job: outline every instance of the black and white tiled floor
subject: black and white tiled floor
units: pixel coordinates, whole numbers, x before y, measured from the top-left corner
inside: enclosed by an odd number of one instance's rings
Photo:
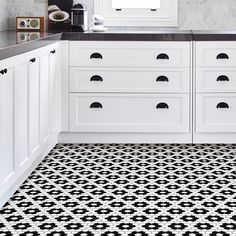
[[[0,212],[0,235],[35,236],[39,235],[58,236],[70,235],[81,236],[236,236],[236,145],[153,145],[149,144],[135,145],[107,145],[103,144],[91,145],[87,144],[81,145],[65,144],[67,145],[57,145],[43,162],[38,167]]]

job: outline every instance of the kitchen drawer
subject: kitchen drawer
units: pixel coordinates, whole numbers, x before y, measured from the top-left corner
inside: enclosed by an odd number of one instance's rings
[[[153,94],[145,95],[115,94],[83,94],[75,93],[70,95],[70,131],[73,132],[147,132],[180,133],[185,133],[189,132],[189,95],[157,95]]]
[[[180,93],[189,93],[190,87],[190,71],[188,68],[180,69],[176,68],[176,69],[171,68],[165,69],[154,70],[142,69],[134,69],[124,68],[120,69],[114,68],[90,68],[72,67],[70,70],[70,92],[147,92]]]
[[[199,132],[236,132],[236,94],[198,94],[196,101],[196,131]]]
[[[197,70],[196,83],[196,88],[197,92],[236,92],[236,68],[226,68],[228,69],[220,68],[198,68]]]
[[[231,42],[227,41],[223,42],[219,42],[197,42],[196,45],[196,63],[197,67],[211,67],[209,66],[218,67],[231,67],[236,65],[236,42]]]
[[[72,41],[70,44],[70,66],[115,66],[130,67],[134,66],[151,67],[190,67],[190,42],[102,42],[98,41],[88,42],[81,41],[77,42]]]

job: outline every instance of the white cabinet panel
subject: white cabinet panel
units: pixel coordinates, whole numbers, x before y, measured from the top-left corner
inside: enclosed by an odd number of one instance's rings
[[[35,158],[35,156],[40,147],[40,59],[35,57],[35,61],[30,63],[29,68],[29,145],[30,157]]]
[[[118,66],[129,67],[133,66],[150,67],[162,68],[165,67],[190,67],[190,43],[188,42],[120,42],[85,42],[81,41],[79,42],[71,41],[70,44],[70,66]]]
[[[188,68],[184,69],[173,69],[173,68],[154,70],[138,68],[129,68],[125,69],[115,68],[89,68],[72,67],[70,70],[70,92],[148,92],[171,93],[189,93],[190,79],[190,71]]]
[[[21,62],[20,64],[16,66],[15,71],[15,127],[15,153],[16,165],[19,170],[23,171],[27,167],[29,160],[29,119],[28,115],[29,99],[28,101],[29,95],[29,63],[30,63],[27,59],[25,62]]]
[[[236,42],[223,41],[219,42],[216,41],[212,42],[197,42],[196,45],[196,61],[197,67],[231,67],[236,65]]]
[[[5,69],[6,73],[0,75],[0,194],[6,190],[8,186],[12,184],[12,181],[15,173],[14,144],[14,68],[5,67],[0,69],[0,70]]]
[[[196,88],[197,92],[236,92],[236,68],[199,68],[197,69],[196,84]]]
[[[151,94],[147,95],[139,95],[122,94],[118,95],[112,94],[70,94],[70,131],[75,132],[77,131],[82,132],[162,132],[173,133],[177,132],[182,133],[189,132],[189,95],[155,95]]]
[[[228,93],[229,94],[198,94],[196,104],[196,132],[220,132],[227,133],[236,132],[236,95]]]
[[[50,62],[49,56],[49,52],[46,51],[45,54],[41,55],[40,60],[40,142],[45,144],[48,140],[50,135],[50,103],[49,94],[50,90],[49,85],[50,87],[50,82],[49,78],[50,74],[49,68],[50,68],[49,62]]]

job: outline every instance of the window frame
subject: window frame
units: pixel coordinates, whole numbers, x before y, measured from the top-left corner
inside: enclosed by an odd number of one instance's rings
[[[178,27],[178,0],[161,0],[161,6],[165,7],[155,10],[157,11],[152,11],[148,9],[122,9],[121,11],[117,11],[112,8],[112,2],[108,0],[94,0],[94,14],[103,15],[105,19],[105,26],[136,26],[143,27],[141,26],[150,27]]]

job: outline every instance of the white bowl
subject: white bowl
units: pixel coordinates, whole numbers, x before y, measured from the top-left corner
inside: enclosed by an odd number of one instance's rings
[[[63,11],[55,11],[49,14],[49,19],[56,22],[62,22],[67,20],[68,18],[69,20],[69,14],[67,12]],[[54,19],[54,16],[57,14],[63,14],[64,15],[63,19]]]

